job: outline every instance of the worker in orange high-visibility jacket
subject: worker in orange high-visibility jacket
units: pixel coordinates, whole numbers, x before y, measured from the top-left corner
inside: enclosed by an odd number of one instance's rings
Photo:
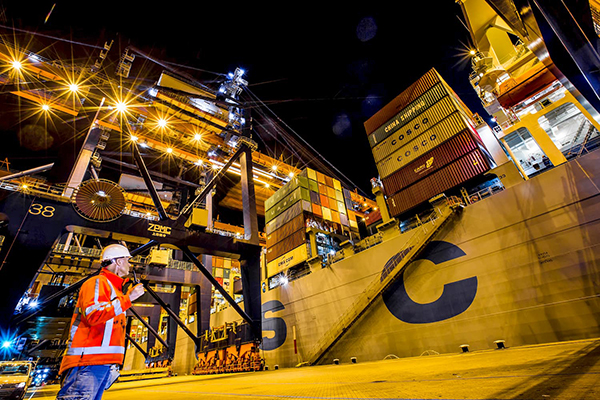
[[[143,284],[134,285],[127,293],[123,293],[124,277],[129,274],[129,259],[131,255],[126,247],[118,244],[105,246],[101,256],[102,268],[100,274],[87,280],[80,289],[78,300],[71,324],[69,345],[61,363],[60,373],[65,375],[61,389],[56,399],[101,399],[103,392],[119,377],[118,366],[122,364],[125,350],[126,318],[125,311],[130,308],[133,301],[144,294]]]

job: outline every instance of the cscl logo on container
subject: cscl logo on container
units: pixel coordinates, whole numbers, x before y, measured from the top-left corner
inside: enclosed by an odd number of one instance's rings
[[[434,159],[434,157],[432,156],[423,164],[416,168],[414,170],[415,173],[420,174],[425,172],[430,169],[433,165]]]

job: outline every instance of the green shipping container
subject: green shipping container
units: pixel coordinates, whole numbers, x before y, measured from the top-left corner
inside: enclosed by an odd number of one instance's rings
[[[266,223],[267,223],[279,215],[300,200],[304,200],[310,203],[310,193],[308,189],[303,186],[298,187],[286,197],[281,200],[274,206],[265,212],[265,219]]]
[[[279,202],[299,187],[309,188],[308,177],[298,175],[290,180],[290,181],[265,201],[265,210],[268,210],[272,208]]]

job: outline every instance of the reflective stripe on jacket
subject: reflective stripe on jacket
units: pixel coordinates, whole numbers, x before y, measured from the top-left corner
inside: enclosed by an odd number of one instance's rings
[[[61,364],[59,374],[70,368],[78,366],[112,364],[122,364],[125,350],[124,344],[125,340],[126,320],[125,311],[132,305],[129,297],[121,293],[123,279],[103,268],[99,275],[90,279],[83,284],[80,290],[76,308],[71,323],[69,346]]]

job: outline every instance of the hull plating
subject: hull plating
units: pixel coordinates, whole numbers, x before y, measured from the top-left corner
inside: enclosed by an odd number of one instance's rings
[[[402,275],[346,333],[323,358],[326,364],[336,357],[348,362],[353,355],[362,360],[375,360],[393,354],[399,357],[420,355],[429,349],[440,353],[459,352],[461,344],[468,344],[472,350],[494,348],[494,341],[502,339],[510,346],[586,338],[600,336],[600,153],[596,152],[568,163],[465,209],[455,220],[443,228],[415,261],[408,265]],[[373,280],[378,279],[388,260],[403,250],[411,231],[335,263],[329,268],[315,270],[309,275],[263,294],[263,347],[268,365],[293,366],[307,359],[314,351],[319,338],[351,307],[354,301]],[[230,309],[213,316],[212,326],[217,326],[232,316]]]

